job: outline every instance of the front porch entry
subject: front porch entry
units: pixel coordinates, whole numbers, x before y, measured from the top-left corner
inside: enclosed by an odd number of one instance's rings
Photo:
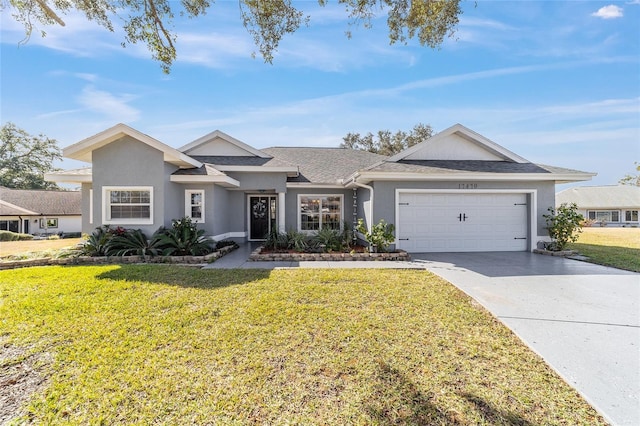
[[[277,229],[278,219],[278,210],[277,201],[278,197],[275,193],[274,195],[250,195],[248,203],[248,215],[249,241],[261,240],[265,240],[272,229]]]

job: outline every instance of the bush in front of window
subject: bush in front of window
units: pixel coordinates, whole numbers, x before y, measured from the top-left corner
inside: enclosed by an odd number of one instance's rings
[[[205,230],[197,228],[196,224],[188,217],[183,217],[182,219],[172,220],[172,229],[160,230],[153,236],[158,240],[159,245],[162,249],[162,254],[166,256],[205,255],[213,252],[215,243],[204,236]]]

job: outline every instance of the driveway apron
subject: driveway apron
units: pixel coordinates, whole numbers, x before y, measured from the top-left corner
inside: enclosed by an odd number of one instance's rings
[[[563,258],[539,255],[525,252],[495,252],[491,253],[438,253],[412,254],[415,263],[423,264],[427,269],[451,282],[490,311],[537,353],[570,384],[613,425],[640,425],[640,274]]]

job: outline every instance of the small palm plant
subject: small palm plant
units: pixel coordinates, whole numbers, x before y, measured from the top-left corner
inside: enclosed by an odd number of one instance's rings
[[[139,229],[135,230],[129,230],[123,234],[114,236],[110,241],[107,253],[110,255],[123,256],[135,255],[147,257],[148,256],[154,256],[160,253],[160,242],[155,238],[149,240],[143,232]]]
[[[184,218],[172,221],[172,229],[161,230],[153,236],[157,241],[157,245],[162,248],[163,255],[168,256],[173,255],[177,256],[194,255],[204,255],[212,252],[215,243],[204,236],[205,231],[197,228],[190,218],[184,216]]]

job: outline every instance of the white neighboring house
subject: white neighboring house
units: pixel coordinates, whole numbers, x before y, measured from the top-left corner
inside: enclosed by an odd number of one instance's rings
[[[565,203],[576,203],[578,210],[584,217],[595,221],[602,226],[627,227],[636,227],[640,225],[639,217],[640,207],[640,187],[628,185],[610,185],[606,186],[590,186],[569,188],[556,194],[556,206]]]
[[[79,191],[22,190],[0,187],[0,230],[4,230],[35,235],[44,235],[78,233],[82,231],[82,197]]]

